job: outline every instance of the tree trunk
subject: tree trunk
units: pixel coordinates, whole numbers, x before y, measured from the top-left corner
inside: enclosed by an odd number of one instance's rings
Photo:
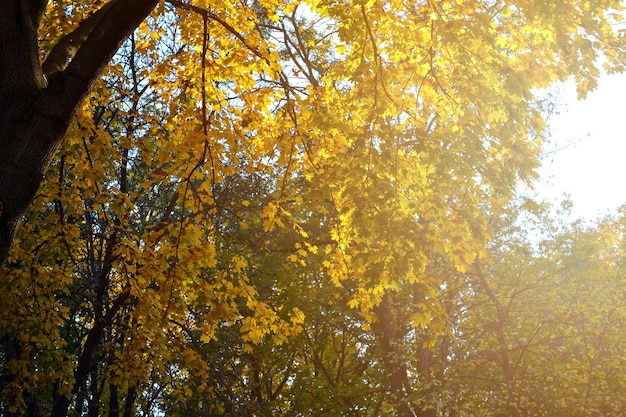
[[[375,312],[377,320],[373,325],[378,343],[381,349],[382,361],[387,375],[389,386],[390,399],[398,417],[415,417],[415,414],[411,408],[405,390],[407,382],[407,369],[402,356],[401,345],[401,340],[403,335],[399,334],[393,315],[388,294],[384,294],[380,304],[375,308]]]
[[[498,342],[498,357],[504,378],[503,381],[507,391],[506,406],[508,416],[515,417],[520,417],[521,414],[518,408],[515,375],[515,366],[512,362],[509,356],[507,339],[505,331],[505,327],[508,313],[506,308],[500,301],[496,294],[489,285],[485,276],[482,271],[480,264],[476,261],[475,266],[476,273],[480,285],[496,307],[496,315],[494,323],[494,329]]]
[[[126,417],[130,417],[133,415],[135,399],[136,399],[136,390],[135,386],[131,386],[128,390],[125,403],[124,412],[123,416]]]
[[[72,47],[55,48],[54,65],[45,65],[50,68],[50,74],[45,74],[40,63],[37,39],[37,30],[48,0],[1,0],[0,5],[0,255],[0,264],[6,259],[12,241],[28,206],[34,197],[76,111],[107,64],[126,38],[146,17],[156,5],[159,0],[135,0],[131,2],[112,0],[93,18],[86,19],[80,27],[65,37],[72,37]],[[64,65],[69,61],[67,67],[59,72],[59,61]],[[63,45],[64,38],[58,43]]]

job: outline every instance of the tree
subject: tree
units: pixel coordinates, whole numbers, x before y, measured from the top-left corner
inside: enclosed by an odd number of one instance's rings
[[[349,15],[341,4],[311,5],[339,24],[340,51],[347,51],[352,63],[345,67],[335,81],[351,79],[364,86],[375,87],[374,106],[391,97],[391,84],[383,79],[383,70],[393,69],[392,78],[406,72],[413,80],[407,85],[419,86],[420,97],[433,98],[428,95],[441,90],[453,106],[460,104],[448,90],[475,95],[496,88],[501,83],[505,91],[512,94],[509,100],[504,97],[510,119],[519,109],[512,108],[527,100],[531,88],[574,74],[583,93],[593,86],[596,70],[593,59],[603,51],[612,65],[621,62],[618,37],[609,24],[619,17],[620,3],[616,2],[601,6],[582,7],[576,2],[565,2],[558,5],[535,8],[521,2],[518,7],[491,5],[471,2],[466,4],[424,4],[413,10],[405,5],[391,5],[363,4],[351,11],[364,18],[359,24]],[[4,259],[21,218],[35,194],[72,118],[105,67],[123,42],[158,4],[156,0],[135,1],[131,6],[119,1],[90,5],[77,2],[70,8],[59,2],[14,0],[2,4],[1,38],[0,111],[2,126],[0,144],[4,152],[0,167],[0,199],[2,206],[0,221],[0,259]],[[286,37],[285,52],[295,59],[294,66],[316,87],[321,81],[310,48],[316,41],[304,46],[302,37],[290,40]],[[394,23],[388,19],[393,13],[408,19],[419,40],[413,46],[410,30],[389,31]],[[468,69],[465,64],[474,65],[482,77],[467,84],[454,74]],[[39,31],[58,32],[57,25],[64,26],[55,40],[44,36],[54,47],[38,48]],[[274,14],[277,3],[260,6],[260,12],[251,16],[254,22],[266,13],[280,23],[280,15]],[[234,29],[233,25],[220,18],[220,11],[204,9],[204,17]],[[494,26],[480,34],[474,23],[495,18]],[[456,125],[471,123],[472,113],[465,110],[462,118],[449,115]],[[458,46],[459,56],[446,56],[440,46],[446,44]],[[579,26],[555,20],[553,16],[571,16],[581,22]],[[200,10],[202,5],[173,1],[177,7]],[[455,67],[436,64],[448,59],[457,60]],[[41,21],[47,9],[57,20]],[[478,52],[478,43],[495,49]],[[263,24],[258,28],[266,32],[272,26]],[[456,85],[445,85],[454,79]],[[89,16],[75,24],[81,16]],[[512,35],[519,30],[523,36]]]
[[[519,180],[531,179],[543,138],[544,114],[532,91],[575,73],[582,93],[593,87],[596,54],[603,53],[609,66],[621,62],[621,39],[612,26],[621,5],[571,2],[540,6],[521,1],[511,5],[476,2],[223,2],[216,6],[202,1],[69,2],[13,0],[0,4],[0,187],[0,258],[4,259],[0,313],[3,354],[1,384],[5,413],[63,416],[69,414],[191,412],[185,398],[215,399],[239,413],[236,399],[252,399],[259,412],[292,404],[288,382],[276,385],[293,368],[299,380],[332,388],[339,415],[370,408],[393,416],[432,410],[433,401],[419,401],[419,395],[435,391],[412,371],[429,367],[409,359],[414,351],[427,358],[433,337],[445,329],[445,315],[438,299],[443,279],[432,268],[439,261],[462,274],[484,255],[490,233],[489,216],[501,212]],[[302,303],[339,296],[331,307],[306,309],[313,323],[306,327]],[[285,342],[306,350],[272,366],[271,355],[286,351]],[[362,375],[373,387],[366,399],[350,389]],[[244,372],[251,384],[234,384],[227,373]],[[322,320],[327,319],[342,332],[324,332]],[[321,388],[297,396],[318,401]],[[300,295],[291,282],[310,283]],[[405,340],[419,340],[418,348],[405,348]],[[202,379],[202,375],[224,376],[224,380]],[[362,363],[377,363],[373,370],[363,370]],[[237,366],[215,360],[232,357]],[[215,340],[234,344],[232,350]]]
[[[565,202],[561,211],[527,201],[522,205],[511,206],[509,213],[494,220],[496,231],[489,256],[481,260],[462,277],[456,277],[463,285],[448,295],[456,306],[455,337],[449,341],[438,365],[445,367],[445,374],[438,380],[444,394],[441,410],[442,415],[450,416],[471,413],[479,415],[596,416],[621,415],[624,405],[620,394],[624,381],[618,377],[625,362],[619,353],[626,341],[618,326],[624,315],[621,271],[623,267],[623,225],[619,217],[608,217],[588,226],[581,221],[567,222],[570,204]]]

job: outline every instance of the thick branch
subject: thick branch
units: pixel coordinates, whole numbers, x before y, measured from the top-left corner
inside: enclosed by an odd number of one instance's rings
[[[103,317],[101,321],[96,320],[83,345],[83,349],[74,373],[75,381],[72,392],[72,396],[76,395],[89,376],[93,366],[93,360],[97,351],[101,346],[104,328],[111,323],[119,311],[130,297],[130,291],[127,287],[114,301],[108,311]],[[51,417],[65,417],[71,402],[71,398],[64,396],[59,396],[56,400],[52,408]]]
[[[86,19],[73,31],[65,36],[55,45],[42,65],[43,72],[49,79],[56,73],[63,70],[66,64],[74,57],[76,53],[83,45],[93,30],[98,24],[107,11],[114,2],[112,1],[102,7]]]
[[[135,0],[131,2],[116,0],[112,0],[100,10],[93,15],[93,21],[85,26],[84,31],[90,33],[82,41],[73,58],[64,71],[50,83],[50,90],[55,95],[60,95],[60,101],[73,110],[81,103],[104,68],[108,64],[123,42],[140,24],[156,6],[159,0]],[[85,37],[83,33],[78,33],[75,38]],[[51,64],[57,62],[55,57]]]

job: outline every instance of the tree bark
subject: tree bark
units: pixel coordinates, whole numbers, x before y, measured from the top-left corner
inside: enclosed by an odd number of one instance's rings
[[[80,27],[67,37],[74,36],[71,49],[62,47],[55,48],[55,55],[47,60],[51,79],[46,78],[39,59],[37,31],[48,0],[1,0],[0,5],[0,255],[0,263],[5,262],[12,241],[28,206],[34,197],[76,111],[107,64],[125,40],[157,5],[158,0],[136,0],[130,1],[112,0],[94,15],[98,18],[86,19]],[[59,64],[63,57],[71,60],[64,70]]]

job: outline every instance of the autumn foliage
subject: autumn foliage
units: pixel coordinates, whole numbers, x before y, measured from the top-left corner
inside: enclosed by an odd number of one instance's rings
[[[350,416],[617,416],[624,411],[624,337],[616,330],[623,319],[623,217],[608,218],[593,225],[558,223],[549,207],[512,199],[519,182],[531,183],[545,137],[549,102],[536,98],[541,89],[573,76],[581,97],[594,87],[600,70],[621,71],[624,59],[620,1],[453,1],[161,1],[118,50],[77,110],[15,237],[0,278],[1,415]],[[39,53],[51,85],[70,61],[55,59],[88,26],[116,2],[52,1],[39,25]]]

